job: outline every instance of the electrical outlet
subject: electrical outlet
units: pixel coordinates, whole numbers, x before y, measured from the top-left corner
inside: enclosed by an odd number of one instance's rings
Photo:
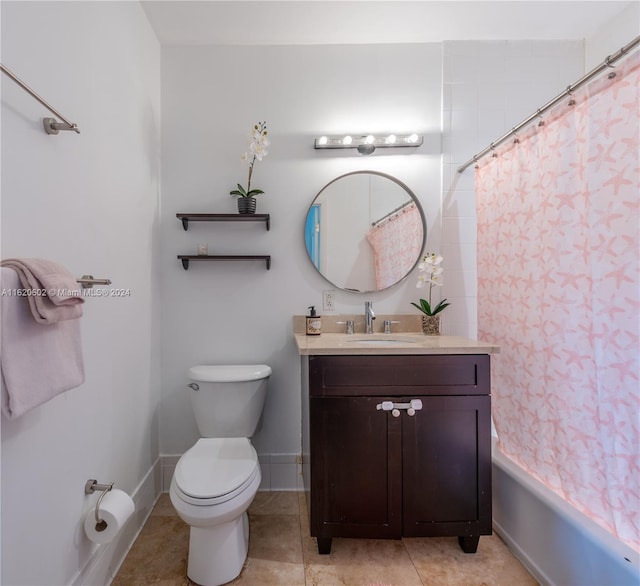
[[[335,290],[324,290],[323,293],[323,312],[331,312],[335,311]]]

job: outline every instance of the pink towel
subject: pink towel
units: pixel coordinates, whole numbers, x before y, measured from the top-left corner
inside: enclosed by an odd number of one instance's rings
[[[80,289],[75,279],[67,269],[56,263],[43,259],[28,259],[8,259],[0,262],[0,266],[9,267],[17,271],[23,290],[32,292],[27,297],[33,316],[37,322],[45,324],[53,324],[64,320],[75,319],[82,316],[81,304],[85,302],[80,296]]]
[[[1,396],[2,410],[9,419],[14,419],[63,392],[79,386],[84,382],[84,369],[81,344],[80,319],[71,319],[47,325],[34,321],[28,299],[10,294],[14,290],[21,288],[21,282],[15,270],[0,267],[0,340]]]

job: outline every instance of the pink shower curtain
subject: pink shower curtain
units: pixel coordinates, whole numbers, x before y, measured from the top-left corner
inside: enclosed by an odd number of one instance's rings
[[[565,499],[634,548],[640,549],[639,319],[640,315],[639,245],[640,137],[639,112],[640,54],[636,53],[615,68],[616,78],[603,77],[575,93],[575,106],[565,105],[546,116],[544,126],[532,126],[498,157],[482,160],[476,174],[478,229],[478,304],[479,338],[500,344],[502,351],[493,361],[494,418],[502,451]]]
[[[376,290],[385,289],[396,283],[406,276],[419,258],[423,242],[423,231],[421,215],[416,206],[412,203],[389,219],[371,228],[367,234],[367,238],[373,249],[376,283]]]

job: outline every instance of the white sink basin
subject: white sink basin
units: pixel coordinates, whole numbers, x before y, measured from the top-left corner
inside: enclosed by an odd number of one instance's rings
[[[347,342],[354,343],[378,346],[401,344],[415,343],[415,340],[410,339],[406,338],[388,337],[383,337],[378,336],[374,337],[369,337],[365,338],[361,337],[350,339],[347,340]]]

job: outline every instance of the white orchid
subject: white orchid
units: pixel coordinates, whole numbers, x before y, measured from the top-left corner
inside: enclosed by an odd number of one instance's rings
[[[241,155],[241,160],[245,161],[249,159],[249,167],[247,187],[246,190],[239,184],[237,184],[237,189],[231,191],[229,195],[236,195],[240,197],[252,197],[265,192],[259,189],[251,189],[251,182],[254,164],[256,160],[260,161],[269,154],[267,149],[270,145],[268,135],[266,122],[258,122],[249,134],[249,149]]]
[[[434,286],[443,286],[443,268],[440,266],[443,261],[443,257],[434,253],[427,253],[418,265],[418,269],[421,274],[418,277],[416,288],[422,288],[429,285],[429,300],[420,299],[420,304],[410,303],[426,315],[433,316],[440,312],[450,305],[445,299],[441,300],[432,310],[432,291]]]

